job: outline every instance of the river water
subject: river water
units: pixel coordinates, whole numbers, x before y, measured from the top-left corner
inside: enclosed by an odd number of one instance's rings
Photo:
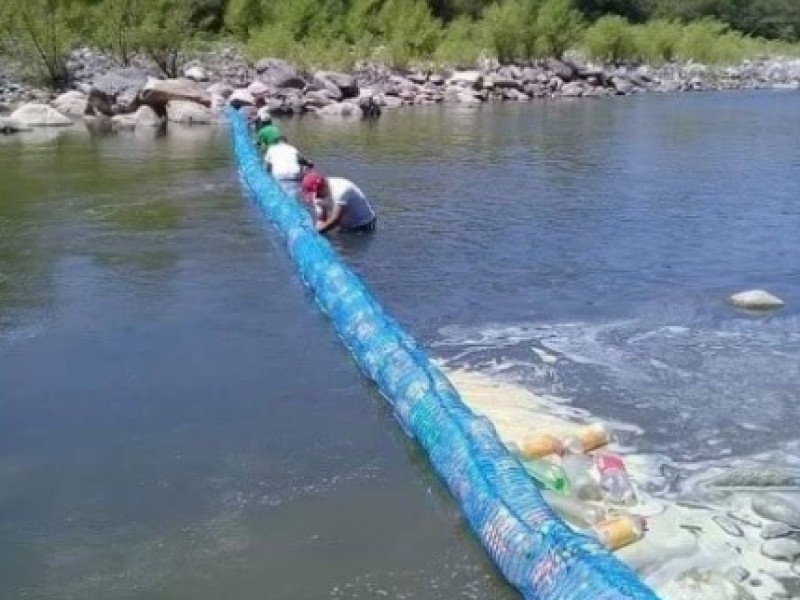
[[[97,137],[73,130],[0,141],[0,598],[121,599],[517,598],[493,568],[416,446],[401,433],[385,403],[362,377],[295,274],[275,233],[241,193],[225,129],[196,128],[170,134]],[[763,457],[797,468],[800,418],[800,162],[798,93],[783,92],[666,96],[445,110],[425,109],[388,114],[376,123],[346,124],[304,119],[285,124],[290,139],[327,172],[356,180],[378,206],[380,230],[373,236],[333,242],[391,312],[449,368],[475,371],[556,398],[596,418],[619,423],[622,441],[681,468]],[[785,299],[787,308],[766,317],[737,312],[724,302],[730,293],[759,286]]]

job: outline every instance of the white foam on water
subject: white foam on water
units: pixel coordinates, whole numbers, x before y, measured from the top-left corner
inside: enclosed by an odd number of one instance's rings
[[[627,468],[638,487],[641,503],[629,512],[649,517],[649,531],[643,540],[616,553],[621,559],[636,569],[665,599],[680,600],[681,589],[674,581],[693,569],[703,568],[722,573],[740,566],[751,574],[744,586],[757,599],[789,598],[778,578],[794,578],[790,563],[771,560],[761,554],[760,528],[743,522],[763,523],[764,519],[757,516],[750,508],[751,490],[746,491],[702,488],[688,476],[705,477],[724,468],[753,463],[758,457],[733,461],[723,467],[722,463],[687,465],[674,464],[666,457],[650,454],[637,454],[633,448],[613,444],[610,449],[625,456]],[[503,442],[520,443],[524,437],[540,431],[563,436],[574,433],[583,425],[596,422],[589,413],[554,397],[538,395],[497,375],[451,369],[447,374],[467,403],[475,412],[490,418]],[[668,485],[664,474],[665,466],[684,473],[688,482],[676,489]],[[721,530],[714,517],[734,521],[743,536],[735,538]],[[630,424],[604,421],[611,430],[643,433]]]
[[[442,365],[472,410],[491,419],[504,442],[516,444],[536,431],[566,436],[581,426],[600,420],[617,434],[611,449],[623,456],[643,502],[631,511],[648,516],[650,529],[643,540],[616,553],[638,571],[661,596],[669,600],[696,600],[713,591],[714,600],[800,598],[797,574],[792,572],[792,563],[769,559],[761,554],[761,528],[767,521],[754,513],[750,504],[755,493],[786,492],[800,507],[800,489],[769,486],[770,481],[757,482],[765,487],[718,487],[710,483],[715,476],[744,467],[775,467],[800,479],[800,441],[771,439],[774,422],[787,418],[784,389],[799,381],[800,336],[797,320],[775,324],[736,322],[719,327],[671,325],[644,327],[632,321],[605,324],[521,325],[475,329],[448,327],[437,344],[449,358]],[[614,417],[615,410],[604,406],[601,418],[567,400],[570,389],[595,385],[604,399],[618,392],[628,394],[627,402],[645,415],[638,425]],[[676,422],[688,425],[670,432],[675,439],[672,445],[648,444],[654,400],[667,385],[681,388],[666,401],[674,408]],[[746,569],[748,576],[737,585],[703,580],[694,570],[703,569],[723,575],[737,569]],[[740,435],[762,439],[760,451],[741,452]],[[587,384],[579,381],[584,366],[601,375]],[[687,460],[683,452],[668,452],[684,445],[702,449]],[[742,407],[741,396],[759,398],[757,405]],[[725,424],[735,420],[735,430]]]

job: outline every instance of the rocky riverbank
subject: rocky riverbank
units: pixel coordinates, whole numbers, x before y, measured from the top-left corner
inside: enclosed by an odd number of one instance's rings
[[[182,79],[160,80],[154,67],[141,58],[126,68],[118,68],[107,55],[88,49],[75,50],[68,63],[72,89],[60,94],[23,85],[4,69],[0,72],[0,131],[19,131],[31,127],[68,124],[63,117],[114,130],[161,126],[170,122],[205,124],[220,121],[223,107],[253,105],[260,95],[275,116],[314,115],[323,118],[358,118],[378,116],[382,110],[421,105],[446,104],[476,106],[490,102],[526,102],[560,98],[591,98],[650,93],[776,88],[800,88],[800,60],[772,60],[750,61],[734,67],[714,68],[698,64],[671,64],[660,67],[640,66],[607,67],[551,58],[524,65],[502,65],[488,60],[469,70],[436,70],[401,72],[374,65],[362,65],[350,73],[327,71],[305,72],[280,59],[266,58],[250,64],[232,47],[198,55],[186,63]]]

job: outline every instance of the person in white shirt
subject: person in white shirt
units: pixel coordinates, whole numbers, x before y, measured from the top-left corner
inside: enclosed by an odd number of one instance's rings
[[[375,230],[377,218],[376,213],[364,194],[354,183],[344,178],[332,177],[326,177],[316,171],[312,170],[305,174],[302,181],[301,188],[304,200],[314,205],[316,210],[316,230],[321,233],[337,230],[352,232],[370,232]]]
[[[273,138],[268,135],[268,148],[265,154],[265,160],[267,169],[287,193],[294,198],[298,198],[299,184],[304,172],[313,167],[313,163],[300,154],[294,146],[290,145],[283,135],[279,134]]]

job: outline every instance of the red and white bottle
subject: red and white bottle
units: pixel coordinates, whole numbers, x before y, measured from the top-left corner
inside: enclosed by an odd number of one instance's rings
[[[605,452],[595,455],[595,462],[600,478],[600,486],[605,493],[606,497],[610,502],[621,505],[631,505],[637,502],[636,492],[621,457],[615,454]]]

